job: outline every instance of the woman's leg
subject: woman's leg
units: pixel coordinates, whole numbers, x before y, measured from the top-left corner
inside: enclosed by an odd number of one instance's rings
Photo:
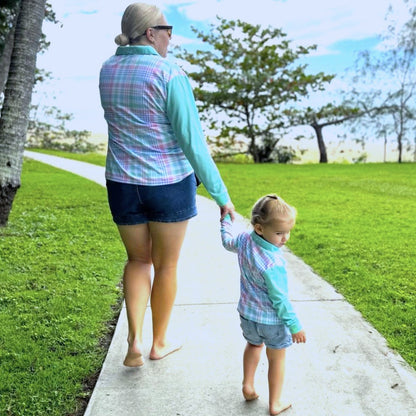
[[[254,400],[259,397],[255,390],[254,383],[255,379],[255,375],[260,358],[263,347],[263,344],[258,346],[257,345],[253,345],[247,342],[243,358],[243,385],[242,390],[244,398],[248,401]]]
[[[128,324],[128,342],[129,346],[124,365],[134,367],[143,365],[142,350],[142,332],[144,317],[151,289],[151,268],[152,264],[151,257],[151,241],[148,224],[138,224],[140,225],[118,226],[119,232],[126,249],[128,258],[124,271],[123,282],[124,294],[126,305]]]
[[[153,344],[150,354],[150,358],[155,360],[160,359],[180,348],[179,346],[169,344],[166,339],[166,333],[176,295],[177,285],[177,265],[188,222],[187,220],[182,222],[167,223],[153,222],[149,223],[149,227],[152,241],[152,258],[154,270],[154,279],[151,294],[152,321],[153,327]]]

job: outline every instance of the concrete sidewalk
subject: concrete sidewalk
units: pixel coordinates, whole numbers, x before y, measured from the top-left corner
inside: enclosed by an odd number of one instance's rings
[[[225,251],[221,245],[219,231],[219,211],[214,202],[198,196],[199,215],[191,220],[185,241],[179,266],[179,288],[170,326],[170,337],[183,341],[183,349],[160,361],[146,360],[145,366],[137,369],[126,368],[122,364],[126,350],[127,327],[125,311],[123,307],[110,348],[86,412],[84,416],[151,416],[268,415],[267,362],[264,353],[260,362],[256,379],[259,400],[247,404],[241,394],[242,354],[245,343],[242,338],[236,308],[239,292],[239,274],[236,255]],[[291,275],[290,286],[291,299],[307,334],[307,343],[288,348],[284,398],[293,403],[293,407],[283,414],[290,416],[360,416],[375,415],[416,416],[416,372],[386,346],[384,338],[338,293],[298,258],[286,249],[286,254]],[[73,162],[26,151],[26,156],[60,167],[103,184],[103,169],[80,162]],[[150,310],[147,312],[144,329],[145,358],[148,354],[151,344]],[[246,227],[244,219],[238,218],[239,227]]]

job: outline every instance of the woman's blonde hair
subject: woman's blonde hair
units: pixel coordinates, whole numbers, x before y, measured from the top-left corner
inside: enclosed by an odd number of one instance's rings
[[[256,224],[265,225],[275,220],[284,220],[288,219],[295,222],[297,213],[296,209],[288,204],[281,198],[274,194],[269,194],[260,198],[254,205],[252,209],[251,223],[254,227]]]
[[[131,43],[144,34],[147,29],[158,24],[163,15],[160,9],[156,6],[143,3],[131,3],[126,9],[122,17],[121,26],[122,33],[116,36],[115,41],[117,45],[125,46]]]

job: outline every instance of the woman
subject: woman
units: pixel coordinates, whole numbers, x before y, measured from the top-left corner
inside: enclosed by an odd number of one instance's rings
[[[108,129],[109,139],[106,166],[107,192],[113,219],[117,226],[128,257],[123,277],[128,323],[128,350],[123,365],[134,367],[143,365],[142,330],[145,312],[149,296],[152,312],[153,342],[149,357],[155,361],[181,348],[170,344],[165,337],[176,294],[177,281],[176,276],[178,259],[189,219],[197,214],[195,202],[196,188],[195,173],[219,206],[221,219],[229,213],[234,218],[234,208],[224,184],[206,145],[189,80],[180,68],[166,59],[167,50],[172,31],[161,11],[155,6],[142,3],[132,3],[124,12],[121,23],[122,33],[114,39],[118,46],[116,53],[103,64],[100,74],[100,96]],[[152,266],[154,271],[153,285],[151,285],[151,272]]]

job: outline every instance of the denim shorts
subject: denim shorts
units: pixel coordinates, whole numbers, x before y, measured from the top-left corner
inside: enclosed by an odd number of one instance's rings
[[[133,225],[151,222],[180,222],[191,218],[197,215],[196,202],[196,182],[195,175],[193,173],[181,181],[173,184],[157,186],[149,186],[121,183],[107,180],[106,185],[109,205],[113,220],[118,225]]]
[[[240,325],[242,329],[244,338],[252,345],[261,345],[264,343],[268,348],[275,349],[283,349],[293,345],[292,336],[287,326],[283,324],[269,325],[263,324],[248,320],[241,316],[240,317]]]

